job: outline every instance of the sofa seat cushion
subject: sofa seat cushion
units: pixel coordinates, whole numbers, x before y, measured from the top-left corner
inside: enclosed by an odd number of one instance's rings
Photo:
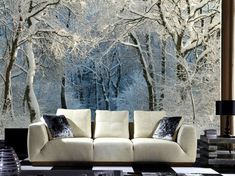
[[[146,138],[135,138],[137,139],[132,139],[132,141],[134,149],[134,161],[137,162],[186,162],[192,162],[185,152],[182,149],[178,143],[171,141],[164,140],[160,139]]]
[[[98,138],[94,140],[94,161],[97,162],[101,161],[104,162],[112,161],[113,162],[129,162],[133,161],[133,145],[131,141],[131,140],[124,138]]]
[[[46,144],[41,150],[39,155],[38,156],[35,160],[40,161],[92,161],[93,159],[93,139],[89,138],[63,138],[61,139],[55,139],[48,142]]]

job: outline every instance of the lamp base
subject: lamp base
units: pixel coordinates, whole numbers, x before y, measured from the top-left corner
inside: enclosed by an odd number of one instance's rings
[[[223,136],[229,138],[230,138],[231,135],[232,137],[229,123],[229,116],[227,116],[226,119],[226,129],[225,127]]]

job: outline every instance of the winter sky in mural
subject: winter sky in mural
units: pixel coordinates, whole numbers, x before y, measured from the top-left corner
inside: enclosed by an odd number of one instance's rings
[[[183,116],[186,123],[194,123],[198,128],[199,133],[206,128],[218,128],[220,119],[215,116],[215,100],[220,99],[220,38],[221,34],[220,13],[220,0],[82,0],[78,1],[68,0],[0,0],[0,83],[1,103],[0,122],[1,134],[4,127],[26,127],[33,121],[37,121],[43,113],[55,114],[57,108],[90,108],[93,112],[97,109],[122,110],[130,110],[130,119],[132,119],[133,110],[165,110],[169,116]]]

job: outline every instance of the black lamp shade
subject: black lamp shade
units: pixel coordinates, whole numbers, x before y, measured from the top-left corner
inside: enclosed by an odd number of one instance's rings
[[[216,101],[216,115],[235,115],[235,101],[233,100],[225,100],[221,101]]]

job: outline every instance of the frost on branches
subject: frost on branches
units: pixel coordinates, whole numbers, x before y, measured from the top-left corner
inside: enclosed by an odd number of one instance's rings
[[[91,108],[94,116],[95,109],[121,110],[129,110],[131,119],[133,110],[165,110],[168,115],[182,115],[186,122],[193,123],[198,126],[199,132],[205,128],[218,128],[219,124],[215,117],[215,102],[220,96],[220,56],[221,24],[220,19],[221,4],[220,0],[179,0],[175,1],[169,0],[118,0],[83,0],[79,1],[67,0],[0,0],[0,92],[1,96],[0,107],[0,126],[23,126],[27,127],[30,122],[37,121],[43,113],[55,113],[57,108]]]

